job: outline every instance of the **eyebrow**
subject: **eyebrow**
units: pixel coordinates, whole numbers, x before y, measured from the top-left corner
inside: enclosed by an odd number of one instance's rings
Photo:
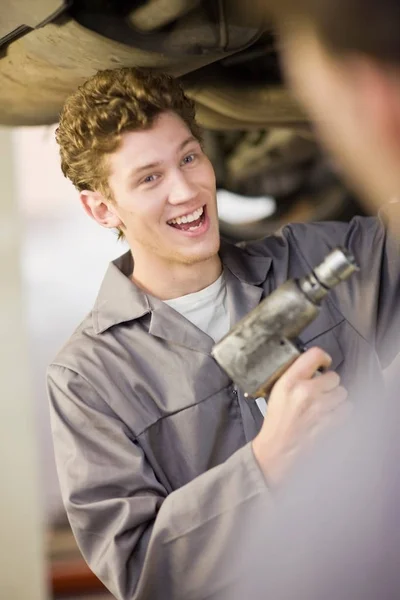
[[[133,168],[130,172],[128,176],[129,180],[143,172],[150,170],[161,165],[163,161],[158,161],[151,163]],[[194,142],[198,143],[198,140],[194,136],[190,136],[180,144],[180,145],[177,149],[177,153],[181,152],[187,145]]]

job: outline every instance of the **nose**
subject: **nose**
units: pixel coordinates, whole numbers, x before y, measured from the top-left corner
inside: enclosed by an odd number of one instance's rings
[[[196,187],[181,170],[176,170],[171,176],[171,182],[169,196],[169,202],[174,205],[186,203],[194,199],[197,195],[197,191]]]

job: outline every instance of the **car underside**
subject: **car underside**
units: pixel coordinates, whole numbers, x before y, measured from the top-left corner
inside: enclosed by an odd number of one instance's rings
[[[198,120],[204,128],[206,149],[215,167],[218,187],[230,199],[220,214],[222,234],[233,239],[255,239],[289,222],[331,219],[347,219],[360,210],[357,202],[344,185],[336,168],[321,150],[303,112],[285,85],[280,68],[276,37],[270,22],[256,11],[250,11],[242,0],[124,0],[117,3],[105,0],[15,0],[3,9],[0,25],[0,124],[14,126],[51,124],[56,122],[63,102],[81,83],[100,69],[137,66],[166,71],[180,79],[188,95],[196,101]],[[250,209],[235,219],[236,208],[244,203]],[[266,198],[270,201],[263,211],[259,202]]]

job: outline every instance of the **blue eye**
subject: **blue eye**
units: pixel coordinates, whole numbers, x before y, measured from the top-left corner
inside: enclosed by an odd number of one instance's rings
[[[188,164],[192,163],[195,159],[195,154],[192,153],[192,154],[186,156],[183,160],[183,164]]]
[[[155,175],[150,175],[146,177],[145,177],[143,181],[145,183],[150,183],[154,181],[155,181],[156,177]]]

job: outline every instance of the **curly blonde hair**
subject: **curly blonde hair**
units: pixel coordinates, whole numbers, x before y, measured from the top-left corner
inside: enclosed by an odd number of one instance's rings
[[[150,128],[159,114],[168,111],[172,111],[182,118],[194,136],[201,141],[201,130],[195,119],[195,104],[185,94],[183,88],[177,80],[168,75],[141,68],[120,68],[120,69],[100,71],[89,79],[73,94],[68,98],[61,112],[59,125],[56,131],[56,140],[60,147],[61,165],[63,173],[75,186],[79,191],[85,190],[98,191],[112,201],[112,194],[108,184],[109,173],[106,156],[118,150],[123,132]]]

